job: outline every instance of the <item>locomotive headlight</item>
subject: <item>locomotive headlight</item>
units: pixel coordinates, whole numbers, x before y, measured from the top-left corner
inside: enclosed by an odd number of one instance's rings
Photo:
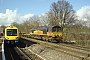
[[[8,45],[10,42],[11,41],[7,41]]]
[[[15,43],[18,43],[18,40],[15,40]]]
[[[19,37],[16,37],[16,39],[19,39]]]
[[[6,37],[7,40],[10,38]]]

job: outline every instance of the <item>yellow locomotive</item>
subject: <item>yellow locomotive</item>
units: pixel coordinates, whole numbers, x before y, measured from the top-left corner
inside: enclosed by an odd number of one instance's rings
[[[62,30],[60,26],[50,26],[48,27],[44,27],[33,29],[31,29],[30,36],[30,37],[38,39],[41,39],[46,41],[55,42],[62,42]]]
[[[19,32],[17,27],[13,26],[7,26],[4,31],[4,39],[5,37],[4,41],[5,43],[10,44],[15,44],[19,42],[18,40],[19,38]]]

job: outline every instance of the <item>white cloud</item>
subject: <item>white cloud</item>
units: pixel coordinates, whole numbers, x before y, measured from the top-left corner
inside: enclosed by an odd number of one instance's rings
[[[43,16],[46,17],[48,15],[44,13],[43,13],[38,16],[41,17]]]
[[[4,13],[0,13],[0,25],[9,25],[14,22],[21,23],[24,21],[22,20],[26,20],[26,19],[31,17],[35,15],[33,14],[27,14],[23,16],[20,16],[20,14],[17,14],[17,9],[16,9],[13,11],[9,9],[7,9],[5,15]]]
[[[90,15],[90,6],[84,6],[76,12],[76,14],[79,18],[80,19],[85,19],[85,18],[89,13]]]
[[[25,15],[20,17],[21,22],[23,20],[25,20],[30,18],[35,15],[33,14],[27,14]]]

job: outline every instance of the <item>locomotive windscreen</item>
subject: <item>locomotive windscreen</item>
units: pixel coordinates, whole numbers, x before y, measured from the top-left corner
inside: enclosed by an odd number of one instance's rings
[[[17,29],[7,29],[7,36],[17,36]]]
[[[61,27],[53,27],[52,30],[52,32],[60,32],[61,31]]]

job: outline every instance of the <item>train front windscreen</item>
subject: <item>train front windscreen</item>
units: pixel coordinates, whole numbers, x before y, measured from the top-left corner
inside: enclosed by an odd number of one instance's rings
[[[17,36],[17,29],[7,29],[7,36]]]
[[[61,28],[60,27],[56,27],[52,29],[52,32],[61,32]]]

